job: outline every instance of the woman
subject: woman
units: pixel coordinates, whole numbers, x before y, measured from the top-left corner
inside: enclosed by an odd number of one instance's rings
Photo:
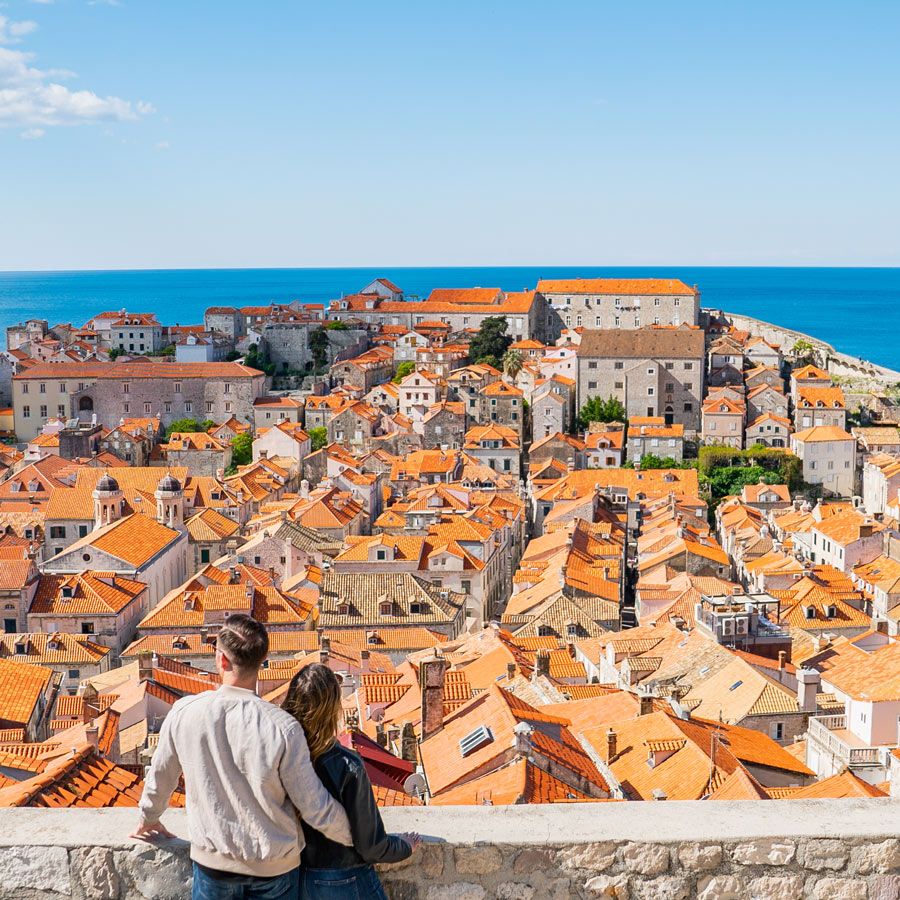
[[[302,822],[306,843],[301,862],[301,900],[387,900],[373,864],[398,862],[408,857],[420,841],[418,834],[387,835],[362,759],[335,739],[342,711],[340,680],[326,665],[311,664],[293,676],[283,707],[299,721],[304,730],[315,771],[325,787],[346,809],[355,845],[349,848],[328,839],[306,823]]]

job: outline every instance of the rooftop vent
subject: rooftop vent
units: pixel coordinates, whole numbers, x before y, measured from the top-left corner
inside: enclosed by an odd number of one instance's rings
[[[466,756],[494,740],[491,730],[486,726],[482,725],[477,728],[465,736],[459,741],[460,751],[462,756]]]

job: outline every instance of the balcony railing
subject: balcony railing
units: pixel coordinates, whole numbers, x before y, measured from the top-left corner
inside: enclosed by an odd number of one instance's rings
[[[881,764],[881,755],[879,749],[874,747],[853,747],[839,735],[834,732],[846,729],[846,715],[838,715],[811,717],[808,724],[808,737],[825,749],[846,766],[851,767],[869,767]]]

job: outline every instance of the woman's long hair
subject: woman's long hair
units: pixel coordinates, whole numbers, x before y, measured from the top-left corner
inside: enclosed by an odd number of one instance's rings
[[[293,676],[283,705],[284,709],[296,718],[304,730],[311,757],[313,761],[331,748],[335,741],[338,724],[342,715],[341,684],[337,675],[324,665],[317,663],[306,666]]]

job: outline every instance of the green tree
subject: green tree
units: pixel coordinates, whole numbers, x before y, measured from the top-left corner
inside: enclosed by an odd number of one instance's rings
[[[518,376],[522,370],[524,363],[522,355],[518,350],[506,350],[502,360],[504,372],[514,385]]]
[[[327,429],[324,427],[317,427],[307,430],[311,440],[311,448],[313,452],[322,449],[327,443]]]
[[[229,361],[227,362],[235,361],[241,358],[241,353],[236,350],[231,350],[225,355],[224,361]]]
[[[589,399],[582,407],[577,418],[578,427],[583,431],[587,430],[591,422],[627,422],[627,412],[623,404],[618,398],[611,396],[605,400],[598,395]]]
[[[124,351],[119,347],[111,347],[108,352],[108,356],[110,361],[114,360],[123,354]]]
[[[800,337],[793,345],[791,349],[791,354],[800,362],[807,364],[812,364],[815,360],[815,346],[808,340]]]
[[[327,323],[324,327],[328,330],[339,331],[344,331],[349,329],[346,323],[340,320],[335,320]]]
[[[412,361],[403,361],[398,364],[395,375],[393,379],[394,383],[398,384],[408,375],[415,370],[415,363]]]
[[[232,450],[232,463],[237,466],[246,465],[252,461],[252,445],[253,441],[252,436],[247,432],[235,435],[231,442]]]
[[[512,342],[512,338],[507,334],[508,323],[505,316],[489,317],[483,320],[478,332],[471,340],[469,351],[469,359],[475,362],[485,362],[487,357],[491,357],[494,362],[488,363],[498,368],[498,362],[504,355]]]
[[[211,429],[215,428],[218,423],[211,419],[206,419],[199,423],[199,431],[209,432]]]
[[[193,433],[207,430],[197,421],[192,418],[184,418],[173,421],[167,428],[165,434],[167,441],[172,434],[179,433]]]
[[[314,369],[319,370],[323,369],[327,363],[328,359],[328,350],[329,342],[327,332],[324,327],[320,327],[312,332],[309,338],[309,345],[313,360]]]
[[[275,368],[274,364],[270,363],[260,351],[256,343],[251,343],[248,348],[244,362],[246,366],[263,372],[270,377],[275,374]]]

